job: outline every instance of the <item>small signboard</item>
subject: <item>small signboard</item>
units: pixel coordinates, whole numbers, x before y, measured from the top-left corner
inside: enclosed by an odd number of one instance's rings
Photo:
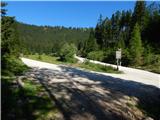
[[[121,50],[117,51],[116,52],[116,59],[121,59]]]

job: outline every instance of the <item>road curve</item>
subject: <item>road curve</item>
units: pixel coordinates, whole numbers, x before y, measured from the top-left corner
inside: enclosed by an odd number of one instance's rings
[[[160,74],[153,73],[148,71],[138,69],[132,68],[127,67],[119,66],[119,69],[125,73],[123,74],[107,74],[107,75],[123,79],[128,80],[134,81],[142,83],[149,85],[152,85],[157,87],[160,88]],[[115,68],[117,67],[116,65],[105,63],[97,61],[92,60],[88,60],[93,63],[98,64],[109,66],[111,66]],[[84,60],[86,59],[81,57],[75,56],[75,58],[82,62],[86,61]]]

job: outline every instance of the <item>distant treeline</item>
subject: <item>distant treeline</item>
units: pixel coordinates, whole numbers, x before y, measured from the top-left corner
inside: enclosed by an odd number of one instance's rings
[[[69,27],[69,28],[58,26],[54,27],[48,26],[42,26],[30,25],[22,23],[17,22],[17,28],[19,33],[19,37],[22,42],[25,49],[23,49],[23,52],[36,53],[45,53],[47,54],[52,53],[56,53],[67,41],[67,43],[71,43],[75,44],[78,48],[78,45],[82,43],[87,39],[88,39],[90,31],[90,28],[75,28]]]

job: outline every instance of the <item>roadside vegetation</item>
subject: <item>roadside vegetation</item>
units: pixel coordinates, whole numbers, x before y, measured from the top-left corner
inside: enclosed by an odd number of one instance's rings
[[[81,68],[85,68],[85,69],[99,72],[113,73],[122,73],[122,71],[117,71],[117,69],[110,66],[106,66],[98,64],[95,64],[88,61],[86,61],[86,62],[73,65]]]
[[[23,91],[24,95],[27,99],[26,104],[28,111],[35,120],[45,120],[43,119],[47,120],[54,119],[52,118],[56,119],[56,115],[58,112],[58,110],[56,106],[48,95],[46,91],[42,85],[38,82],[38,84],[36,81],[29,79],[24,79],[23,82],[24,82],[24,86]]]
[[[46,62],[54,64],[63,64],[74,67],[85,68],[86,70],[90,70],[99,72],[114,73],[123,73],[120,71],[116,71],[118,70],[110,66],[106,66],[92,63],[88,61],[83,62],[85,63],[81,63],[75,62],[75,61],[77,61],[76,59],[71,57],[69,59],[69,61],[60,61],[62,60],[58,57],[47,55],[44,54],[40,55],[37,54],[33,55],[25,55],[24,57],[35,60]],[[72,60],[73,62],[70,61],[71,58],[72,58]]]
[[[12,77],[2,77],[2,100],[2,119],[6,120],[15,119],[17,120],[21,120],[25,118],[31,120],[31,119],[38,120],[49,120],[53,118],[56,118],[56,113],[57,115],[58,110],[54,104],[49,97],[45,90],[41,85],[42,84],[37,83],[33,80],[29,79],[24,79],[23,81],[24,85],[23,88],[16,84],[16,79]]]
[[[24,57],[35,60],[40,60],[38,61],[46,62],[54,64],[65,64],[65,62],[63,62],[59,61],[59,57],[55,57],[54,55],[54,57],[50,55],[42,54],[41,55],[37,54],[34,54],[30,55],[24,55]]]

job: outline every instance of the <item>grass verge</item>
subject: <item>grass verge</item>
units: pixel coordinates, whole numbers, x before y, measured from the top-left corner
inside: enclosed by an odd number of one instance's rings
[[[40,120],[44,120],[44,119],[46,120],[55,119],[56,117],[57,112],[58,114],[58,110],[57,108],[51,100],[47,94],[45,90],[40,83],[38,83],[32,80],[26,79],[22,82],[24,82],[24,90],[25,96],[26,96],[28,100],[27,101],[28,110],[33,114],[31,115],[35,118],[33,119]]]
[[[45,62],[51,63],[54,64],[67,64],[67,62],[65,62],[59,61],[59,57],[56,57],[43,54],[44,55],[25,55],[24,57],[31,59],[40,61]]]
[[[145,70],[156,73],[160,74],[160,64],[156,64],[154,65],[149,65],[143,66],[141,67],[144,71]]]
[[[2,119],[9,120],[13,119],[14,120],[33,120],[31,119],[38,120],[49,120],[55,118],[58,111],[58,110],[47,94],[46,94],[44,89],[41,85],[41,84],[35,82],[35,81],[27,79],[23,81],[24,83],[24,88],[19,88],[15,80],[15,77],[2,77],[1,86],[2,84]]]
[[[41,57],[38,55],[26,55],[28,56],[24,56],[27,58],[40,61],[51,63],[56,64],[64,64],[75,67],[86,68],[84,69],[100,72],[115,73],[122,73],[122,71],[118,71],[114,68],[110,66],[106,66],[98,64],[96,64],[86,61],[88,62],[82,63],[75,63],[77,64],[73,63],[63,62],[58,60],[59,58],[60,57],[55,57],[47,55],[41,55]]]
[[[121,71],[116,71],[118,70],[110,66],[106,66],[98,64],[95,64],[90,62],[86,62],[84,63],[74,65],[77,67],[84,68],[85,68],[85,69],[99,72],[113,73],[119,74],[120,73],[124,73]]]

